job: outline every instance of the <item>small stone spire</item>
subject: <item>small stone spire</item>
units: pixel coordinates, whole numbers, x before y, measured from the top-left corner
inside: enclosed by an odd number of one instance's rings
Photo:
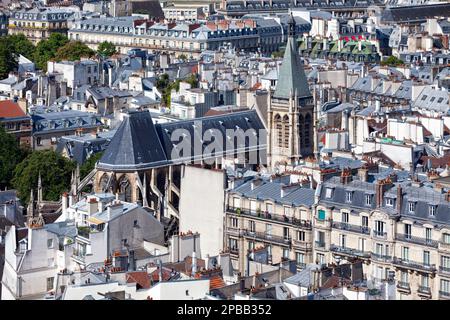
[[[43,202],[43,189],[41,175],[40,171],[39,170],[38,183],[38,200],[37,198],[38,204]]]
[[[34,216],[34,192],[32,188],[30,192],[30,197],[27,209],[27,217],[29,218]]]

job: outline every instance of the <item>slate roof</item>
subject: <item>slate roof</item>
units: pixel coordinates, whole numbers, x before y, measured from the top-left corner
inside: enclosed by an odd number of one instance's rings
[[[134,112],[130,111],[124,118],[124,119],[99,162],[98,168],[106,170],[142,170],[165,165],[167,164],[167,158],[157,133],[149,112]]]
[[[311,95],[309,87],[302,62],[297,49],[297,43],[294,37],[291,35],[288,39],[284,56],[278,77],[277,83],[273,97],[284,99],[289,99],[291,94],[297,93],[299,98],[310,97]]]
[[[259,135],[264,126],[255,109],[250,111],[245,111],[228,113],[221,115],[198,118],[191,120],[180,121],[167,123],[157,124],[157,129],[168,158],[173,163],[178,163],[195,160],[201,158],[206,159],[215,156],[206,152],[205,148],[209,145],[209,141],[204,143],[202,139],[207,131],[213,136],[217,136],[219,131],[223,139],[222,151],[216,150],[216,157],[225,155],[227,151],[240,153],[248,151],[252,151],[265,149],[265,132],[262,137]],[[173,149],[176,147],[172,141],[172,133],[177,129],[181,129],[191,137],[191,145],[190,154],[184,154]],[[229,134],[228,130],[236,130],[236,136],[242,137],[245,142],[245,145],[237,145],[229,146],[228,140],[233,138]],[[246,139],[242,134],[247,132],[252,135],[251,129],[255,137],[255,145],[251,139]],[[195,146],[201,146],[202,153],[200,156]],[[175,141],[181,141],[181,138]]]
[[[285,191],[282,197],[282,187],[286,187],[287,183],[283,183],[283,180],[276,180],[272,181],[262,181],[262,183],[256,186],[255,185],[252,191],[252,181],[249,181],[237,187],[230,192],[239,194],[247,198],[262,200],[270,200],[278,203],[296,206],[303,205],[309,207],[314,204],[314,198],[315,190],[298,186],[285,188]]]
[[[388,214],[421,221],[436,224],[450,225],[450,202],[445,200],[445,194],[436,191],[431,185],[413,186],[410,181],[405,181],[393,184],[385,191],[383,202],[380,209]],[[357,214],[359,210],[364,211],[376,209],[375,192],[375,182],[363,182],[354,177],[350,183],[346,184],[340,183],[340,177],[333,177],[324,182],[320,195],[320,199],[319,203],[354,209],[353,212]],[[399,212],[395,202],[393,206],[387,206],[385,199],[391,198],[398,202],[397,189],[401,184],[403,197],[402,205]],[[366,205],[365,198],[365,194],[373,194],[371,205]],[[353,191],[353,195],[351,203],[346,202],[346,192]],[[326,198],[326,188],[333,188],[332,198]],[[434,217],[429,215],[429,205],[436,206]],[[412,213],[409,212],[409,202],[415,202],[415,211]]]
[[[425,20],[428,18],[432,18],[436,16],[450,17],[450,3],[443,3],[441,4],[432,4],[424,5],[424,4],[413,6],[408,6],[390,7],[384,10],[381,16],[381,20],[385,22],[408,22]]]
[[[265,149],[265,134],[259,135],[264,126],[256,111],[251,110],[198,118],[192,120],[178,121],[154,125],[149,111],[130,111],[125,117],[96,167],[103,170],[122,170],[129,171],[142,170],[169,165],[171,163],[182,163],[200,159],[224,156],[227,151],[240,153]],[[222,150],[216,150],[215,154],[205,152],[210,143],[202,140],[207,132],[218,137],[218,131],[224,138]],[[232,138],[227,130],[233,130],[237,137],[241,137],[245,144],[236,145],[227,141]],[[183,148],[183,139],[191,137],[190,148]],[[256,139],[245,138],[250,135]],[[187,152],[183,154],[182,149]]]

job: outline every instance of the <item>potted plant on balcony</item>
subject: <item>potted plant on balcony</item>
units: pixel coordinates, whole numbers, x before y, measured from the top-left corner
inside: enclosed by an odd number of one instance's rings
[[[241,208],[237,208],[236,210],[236,214],[239,215],[241,214]]]
[[[259,208],[257,208],[256,212],[258,217],[262,216],[261,215],[261,209]]]

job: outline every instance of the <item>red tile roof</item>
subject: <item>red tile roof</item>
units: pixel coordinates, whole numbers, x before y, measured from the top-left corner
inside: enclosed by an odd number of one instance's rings
[[[226,285],[223,279],[223,278],[218,275],[217,275],[210,277],[210,290],[215,289],[217,289],[225,286]]]
[[[0,101],[0,118],[11,118],[22,117],[26,116],[26,115],[17,103],[15,103],[9,100],[4,100],[6,101]]]
[[[146,289],[150,288],[150,278],[146,271],[138,271],[134,272],[128,272],[126,275],[126,283],[137,283],[141,288]]]

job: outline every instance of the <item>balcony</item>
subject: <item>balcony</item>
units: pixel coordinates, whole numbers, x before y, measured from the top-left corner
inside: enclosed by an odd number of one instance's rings
[[[241,229],[233,227],[227,227],[226,230],[227,234],[230,235],[240,237],[242,234]]]
[[[312,245],[308,242],[305,241],[301,241],[293,239],[292,242],[292,246],[298,249],[303,250],[310,250],[312,249]]]
[[[310,230],[313,228],[311,222],[305,220],[301,220],[294,217],[289,217],[282,215],[264,212],[259,212],[243,209],[231,207],[227,207],[227,211],[231,213],[243,216],[255,218],[268,221],[274,221],[279,222],[283,224],[287,224],[291,225]]]
[[[370,252],[361,251],[359,250],[346,247],[331,245],[329,250],[340,255],[342,255],[360,258],[365,259],[369,259],[370,257]]]
[[[398,281],[397,284],[397,288],[398,290],[403,292],[410,293],[411,291],[409,282]]]
[[[302,270],[306,268],[306,263],[302,263],[298,262],[296,264],[297,266],[297,270]]]
[[[449,276],[450,276],[450,267],[439,266],[439,273]]]
[[[333,228],[342,230],[346,230],[348,231],[357,233],[370,235],[370,228],[362,226],[355,225],[342,222],[333,222],[332,225]]]
[[[422,296],[426,297],[431,298],[431,288],[427,286],[423,286],[419,285],[418,289],[418,293],[421,297]]]
[[[431,272],[432,273],[436,272],[436,267],[434,264],[422,263],[404,259],[394,257],[393,262],[393,264],[403,268],[409,269],[413,269],[419,271]]]
[[[324,250],[326,249],[326,245],[325,242],[319,241],[315,241],[315,247],[316,249],[320,249]]]
[[[392,256],[380,254],[373,252],[371,254],[371,259],[374,261],[389,263],[392,261]]]
[[[242,235],[246,238],[253,239],[251,240],[269,243],[273,243],[286,246],[290,246],[291,244],[291,240],[292,239],[279,236],[268,234],[264,232],[253,232],[246,229],[242,230]]]
[[[83,264],[85,264],[85,256],[86,254],[81,250],[74,249],[73,251],[72,258],[74,260],[78,263]]]
[[[398,240],[411,243],[437,248],[438,246],[438,241],[433,240],[425,238],[418,237],[412,236],[409,234],[401,234],[397,233],[396,236],[396,240]]]
[[[447,243],[443,241],[440,241],[438,245],[439,246],[439,250],[450,251],[450,243]]]
[[[378,230],[373,230],[373,237],[381,239],[387,239],[387,232],[382,231]]]
[[[440,290],[439,293],[439,297],[440,299],[449,300],[450,298],[450,292],[448,291],[444,291]]]

